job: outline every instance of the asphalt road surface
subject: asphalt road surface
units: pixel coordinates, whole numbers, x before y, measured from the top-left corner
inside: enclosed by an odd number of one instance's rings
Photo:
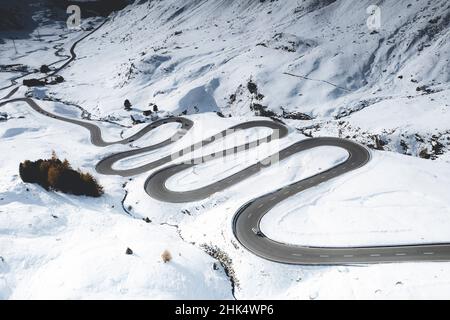
[[[370,159],[370,153],[363,147],[351,141],[335,138],[315,138],[299,142],[281,152],[288,156],[293,153],[300,152],[319,146],[333,146],[342,148],[348,151],[349,155],[346,161],[326,171],[302,180],[260,197],[249,202],[239,209],[233,220],[233,230],[236,237],[242,245],[255,254],[263,258],[273,261],[291,264],[316,265],[338,265],[422,261],[450,261],[450,244],[411,245],[393,246],[349,247],[318,247],[293,245],[277,242],[266,237],[260,230],[260,222],[264,215],[280,202],[296,194],[364,166]]]
[[[5,100],[10,98],[11,97],[18,91],[19,87],[17,87],[15,88],[8,93],[7,95],[0,99],[1,100]]]
[[[264,143],[285,137],[288,133],[287,127],[277,122],[262,120],[243,123],[229,129],[242,130],[258,127],[266,127],[272,129],[272,133],[264,138],[213,154],[190,160],[186,163],[169,165],[153,173],[145,182],[145,190],[152,197],[164,202],[179,203],[198,201],[206,198],[254,175],[272,164],[272,160],[277,158],[281,161],[294,154],[322,146],[333,146],[345,149],[349,155],[346,161],[328,170],[286,186],[249,202],[240,208],[233,219],[233,231],[240,243],[251,252],[265,259],[282,263],[308,265],[334,265],[426,261],[450,261],[450,244],[440,244],[360,247],[316,247],[292,245],[278,242],[268,238],[260,231],[260,221],[276,204],[303,191],[360,168],[370,161],[370,152],[364,147],[351,141],[337,138],[313,138],[297,142],[275,154],[226,178],[199,189],[182,192],[171,191],[166,186],[166,179],[199,163],[210,161],[226,155],[254,148]],[[150,131],[167,123],[180,122],[180,128],[172,137],[158,144],[144,148],[127,151],[108,156],[97,164],[96,169],[101,174],[128,176],[137,175],[176,161],[180,157],[225,137],[229,131],[225,130],[216,135],[177,152],[140,167],[127,170],[117,170],[112,167],[117,161],[166,146],[182,138],[187,131],[193,127],[193,122],[185,118],[177,117],[160,120],[148,125],[132,136],[115,142],[107,142],[102,137],[100,128],[89,122],[67,118],[45,111],[31,98],[18,98],[0,102],[0,107],[6,104],[16,102],[25,102],[35,111],[47,117],[84,127],[90,132],[91,142],[96,146],[105,147],[115,144],[127,144],[137,140]],[[299,202],[302,195],[297,195]]]
[[[66,118],[49,112],[43,109],[31,98],[17,98],[0,102],[0,107],[9,103],[22,102],[27,103],[32,109],[40,114],[57,120],[62,121],[80,126],[88,130],[90,134],[91,143],[95,145],[95,146],[104,147],[117,144],[123,144],[123,145],[131,143],[139,139],[150,131],[155,129],[158,127],[167,123],[177,122],[179,123],[183,122],[183,128],[190,128],[194,124],[190,120],[183,118],[171,118],[159,120],[146,126],[138,132],[127,138],[118,141],[110,142],[105,141],[102,137],[101,130],[99,127],[89,122],[70,118]],[[170,138],[152,147],[154,149],[165,146],[180,139],[186,132],[180,130]],[[133,155],[136,150],[132,150],[127,152],[129,156]],[[109,158],[105,158],[102,162],[107,160]],[[149,150],[140,151],[142,152],[146,152]]]

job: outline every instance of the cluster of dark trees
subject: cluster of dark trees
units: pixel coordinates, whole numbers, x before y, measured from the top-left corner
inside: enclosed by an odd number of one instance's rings
[[[104,193],[102,187],[91,174],[73,170],[66,158],[63,162],[53,153],[52,158],[46,160],[40,159],[36,161],[31,161],[27,160],[20,164],[19,169],[20,176],[23,181],[27,183],[37,183],[47,190],[51,190],[60,191],[64,193],[94,197],[99,197]]]
[[[132,109],[132,107],[131,109],[132,105],[131,103],[127,98],[124,102],[124,109],[127,111],[131,111]]]
[[[34,78],[30,79],[24,79],[23,81],[23,85],[30,87],[39,87],[49,85],[53,85],[58,84],[64,82],[64,78],[62,76],[58,75],[48,79],[42,79],[44,80]]]
[[[150,103],[149,106],[151,109],[143,111],[143,114],[146,116],[148,116],[152,114],[152,112],[158,112],[159,110],[157,105],[153,103]],[[131,111],[132,109],[132,105],[131,103],[127,98],[124,102],[124,109],[127,111]]]

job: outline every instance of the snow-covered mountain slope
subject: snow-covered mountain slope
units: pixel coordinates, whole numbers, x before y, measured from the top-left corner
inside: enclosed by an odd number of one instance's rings
[[[306,245],[381,245],[450,242],[448,232],[450,217],[449,179],[450,175],[449,46],[450,4],[446,1],[379,1],[381,28],[374,33],[366,25],[370,1],[304,1],[154,0],[137,2],[112,15],[103,26],[76,46],[77,59],[60,72],[66,81],[40,88],[20,87],[12,98],[32,96],[43,108],[61,116],[91,121],[101,127],[105,140],[114,141],[134,134],[146,124],[133,125],[130,114],[148,122],[141,112],[159,106],[159,116],[185,114],[195,125],[182,139],[166,147],[120,161],[114,168],[128,168],[158,159],[237,124],[271,115],[289,126],[289,135],[265,148],[201,164],[172,177],[166,184],[171,190],[191,190],[227,177],[275,151],[312,136],[346,137],[372,147],[372,160],[367,166],[285,200],[264,217],[261,228],[275,240]],[[146,178],[156,170],[130,178],[96,175],[105,190],[105,197],[95,200],[48,192],[38,186],[21,183],[17,173],[20,161],[48,157],[53,150],[83,170],[93,173],[96,163],[109,154],[160,143],[178,130],[178,125],[168,124],[130,144],[100,148],[91,145],[85,129],[37,114],[24,103],[18,102],[2,106],[0,114],[0,299],[29,298],[259,299],[396,298],[448,298],[450,263],[410,263],[361,266],[321,267],[289,266],[263,260],[242,247],[232,233],[232,218],[242,205],[252,199],[341,163],[347,154],[344,150],[327,146],[296,155],[200,202],[172,205],[151,199],[143,188]],[[60,67],[70,55],[70,46],[103,21],[102,17],[83,19],[80,29],[68,30],[62,22],[50,22],[42,12],[33,16],[39,25],[28,37],[13,41],[0,33],[0,88],[11,86],[11,79],[30,72],[24,79],[46,76],[38,71],[42,64]],[[267,135],[267,128],[257,128],[237,134],[198,151],[203,154]],[[172,253],[172,261],[164,264],[160,254],[166,249]],[[0,91],[0,99],[23,81],[19,78],[16,85]],[[130,99],[133,111],[124,111],[124,99]],[[127,247],[135,254],[125,255]]]
[[[113,17],[102,30],[79,47],[81,57],[77,64],[62,74],[71,81],[51,89],[51,94],[86,106],[90,112],[122,114],[122,100],[129,98],[134,105],[144,108],[150,103],[155,103],[163,109],[178,114],[182,112],[193,113],[219,110],[226,115],[253,115],[261,106],[278,115],[288,118],[299,114],[316,119],[313,135],[321,135],[322,130],[344,131],[347,136],[358,135],[361,142],[389,150],[425,157],[438,157],[448,150],[448,129],[436,124],[449,122],[450,34],[450,4],[446,1],[384,1],[379,4],[381,15],[381,27],[378,32],[372,32],[367,25],[367,9],[373,2],[344,0],[338,1],[179,1],[143,1],[124,10]],[[383,131],[373,127],[388,121],[396,121],[395,127],[389,126]],[[410,125],[410,118],[419,119],[425,118],[436,121],[423,121],[420,126]],[[312,123],[300,121],[293,124],[299,128],[308,127]],[[249,80],[256,84],[255,90],[248,90]],[[367,113],[363,121],[359,121],[358,112]]]
[[[23,183],[18,176],[18,164],[26,158],[35,159],[48,156],[50,150],[54,150],[61,158],[68,157],[75,167],[92,172],[95,165],[104,154],[102,150],[90,144],[87,131],[76,126],[70,126],[37,114],[21,102],[5,106],[3,110],[15,116],[0,125],[1,150],[0,205],[0,299],[115,299],[119,298],[138,299],[232,299],[231,285],[219,263],[207,255],[200,249],[180,239],[176,227],[147,221],[127,215],[124,210],[131,209],[131,204],[125,206],[121,202],[124,197],[123,184],[127,182],[115,177],[102,177],[101,182],[105,187],[106,195],[99,200],[47,192],[39,186]],[[80,113],[65,105],[48,102],[42,105],[48,110],[67,117],[80,118]],[[118,139],[122,128],[113,125],[103,126],[108,139]],[[165,133],[161,130],[145,137],[154,142],[163,140]],[[173,258],[170,263],[164,264],[160,255],[168,249]],[[134,251],[134,255],[125,255],[127,247]],[[152,215],[153,209],[146,208],[147,217]]]

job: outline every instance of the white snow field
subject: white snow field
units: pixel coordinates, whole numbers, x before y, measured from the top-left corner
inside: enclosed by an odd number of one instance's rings
[[[127,215],[122,208],[121,201],[124,196],[121,179],[104,177],[99,178],[106,189],[106,195],[98,200],[46,192],[42,187],[22,183],[18,175],[18,163],[22,161],[24,156],[33,160],[43,157],[48,157],[53,149],[61,158],[70,158],[74,166],[93,173],[93,167],[104,154],[104,150],[90,145],[88,132],[81,127],[68,125],[37,114],[29,109],[24,103],[16,103],[7,106],[4,111],[26,119],[12,119],[1,125],[0,132],[2,143],[0,198],[0,294],[0,298],[25,299],[34,298],[81,299],[134,298],[140,299],[232,299],[230,284],[221,266],[198,248],[182,241],[174,227],[151,224]],[[165,265],[160,256],[165,249],[170,250],[173,260]],[[56,104],[47,102],[42,105],[57,112]],[[118,138],[119,130],[110,128],[110,133]],[[132,256],[125,255],[126,248],[130,248],[135,252]],[[214,262],[219,266],[217,271],[213,269]]]
[[[171,177],[166,185],[170,190],[183,191],[199,188],[238,172],[270,154],[309,137],[331,136],[352,139],[372,149],[368,165],[291,197],[277,205],[260,221],[263,233],[280,242],[309,246],[367,246],[409,244],[450,243],[450,62],[450,3],[446,1],[385,1],[381,3],[381,28],[371,33],[366,24],[371,1],[299,1],[157,0],[137,1],[110,16],[106,24],[76,46],[77,59],[60,72],[65,82],[38,88],[24,87],[21,78],[9,89],[0,89],[0,99],[16,87],[20,88],[11,98],[31,97],[46,110],[65,117],[90,121],[99,126],[106,141],[120,140],[141,130],[146,124],[134,124],[129,116],[159,106],[158,116],[181,115],[193,121],[194,127],[180,140],[168,146],[115,163],[114,169],[135,167],[163,157],[242,122],[266,119],[269,114],[287,123],[289,136],[252,150],[196,166]],[[337,165],[348,157],[347,151],[334,147],[322,147],[296,154],[200,202],[180,204],[163,203],[148,196],[143,187],[147,177],[158,169],[130,178],[96,174],[95,165],[107,155],[160,143],[180,129],[178,124],[166,124],[130,144],[102,148],[93,146],[86,129],[37,114],[26,103],[16,102],[0,107],[0,299],[412,299],[450,299],[450,262],[401,263],[348,266],[315,266],[285,265],[261,259],[243,247],[233,235],[232,220],[239,208],[250,200]],[[12,41],[0,32],[0,88],[11,86],[11,80],[23,73],[3,67],[18,63],[31,72],[44,64],[62,65],[73,43],[85,35],[89,26],[97,26],[104,18],[83,19],[81,28],[69,31],[62,22],[52,22],[44,14],[34,17],[39,26],[30,36]],[[51,157],[52,150],[76,167],[93,174],[105,188],[105,194],[98,200],[47,191],[36,185],[22,183],[18,171],[20,161]],[[241,131],[178,160],[185,160],[269,135],[267,127]],[[165,264],[160,256],[167,249],[173,258]],[[124,99],[131,101],[133,112],[124,111]],[[24,78],[35,78],[45,76],[37,71]]]

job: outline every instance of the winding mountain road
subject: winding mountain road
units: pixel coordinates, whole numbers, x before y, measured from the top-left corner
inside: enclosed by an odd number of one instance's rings
[[[89,32],[73,43],[70,49],[70,56],[66,62],[62,65],[44,77],[40,78],[40,80],[50,77],[55,75],[65,68],[76,59],[77,56],[75,50],[76,46],[88,37],[97,31],[106,24],[109,20],[109,18],[106,18],[106,19]]]
[[[156,128],[164,124],[175,122],[181,123],[183,120],[183,127],[191,128],[193,124],[190,120],[182,118],[171,118],[159,120],[148,125],[136,133],[129,137],[118,141],[108,142],[103,139],[100,127],[86,121],[63,117],[49,112],[43,109],[31,98],[16,98],[9,100],[0,103],[0,107],[1,107],[9,103],[22,102],[26,103],[35,111],[42,115],[61,121],[81,126],[90,132],[90,139],[92,144],[99,147],[105,147],[117,144],[123,144],[123,145],[131,143],[139,139],[147,133]],[[170,138],[156,145],[149,147],[150,149],[145,148],[137,150],[127,151],[128,156],[135,155],[136,151],[140,151],[139,153],[147,152],[154,149],[160,148],[178,140],[186,133],[179,131]],[[115,174],[116,172],[112,170],[111,174]],[[105,174],[107,174],[106,169],[105,172],[99,172]],[[108,157],[102,161],[106,161]]]
[[[147,178],[144,187],[148,195],[158,200],[173,203],[183,203],[203,200],[258,173],[274,163],[274,159],[281,161],[297,153],[304,152],[320,146],[333,146],[345,149],[349,155],[346,161],[328,170],[286,186],[249,202],[240,208],[234,217],[232,225],[234,234],[240,243],[251,252],[265,259],[282,263],[308,265],[331,265],[426,261],[450,261],[450,243],[439,244],[359,247],[316,247],[292,245],[275,241],[266,237],[260,229],[260,221],[275,205],[290,197],[362,167],[370,160],[370,153],[365,147],[351,141],[337,138],[314,138],[297,142],[265,159],[219,181],[213,182],[208,186],[184,192],[176,192],[167,188],[166,183],[169,178],[178,173],[202,163],[254,148],[274,140],[286,137],[290,131],[280,123],[268,120],[252,121],[237,125],[177,152],[141,166],[129,169],[115,169],[113,165],[124,159],[165,147],[182,138],[195,125],[191,120],[181,117],[176,117],[159,120],[148,125],[128,138],[113,142],[106,141],[102,138],[101,129],[90,122],[59,116],[43,109],[31,98],[17,98],[9,100],[18,90],[17,86],[0,100],[0,107],[10,103],[25,103],[38,113],[47,117],[83,127],[89,131],[91,143],[99,147],[106,147],[116,144],[129,144],[141,138],[149,132],[168,123],[179,123],[179,128],[171,137],[157,144],[110,155],[99,162],[96,167],[97,172],[105,175],[134,176],[162,167]],[[225,150],[176,164],[176,161],[194,151],[225,138],[230,131],[245,130],[262,126],[272,130],[271,134],[261,139]],[[105,21],[96,28],[74,43],[71,48],[71,57],[59,68],[46,77],[56,74],[76,59],[75,48],[77,44],[104,25]]]
[[[335,265],[422,261],[450,261],[450,244],[437,244],[363,247],[320,247],[300,246],[277,242],[265,236],[260,229],[261,219],[278,203],[303,191],[362,167],[370,160],[370,154],[367,149],[352,141],[336,138],[314,138],[300,141],[291,145],[277,153],[226,178],[201,188],[184,192],[174,192],[165,187],[168,178],[197,164],[209,161],[233,153],[255,148],[264,143],[287,136],[289,130],[283,125],[274,121],[263,120],[243,123],[229,129],[242,130],[259,127],[272,128],[272,133],[264,138],[199,158],[192,159],[185,163],[170,165],[155,172],[146,180],[144,188],[150,196],[163,202],[180,203],[198,201],[206,198],[254,175],[272,164],[273,157],[278,157],[280,162],[294,154],[322,146],[333,146],[345,149],[349,155],[346,161],[328,170],[286,186],[249,202],[240,208],[233,219],[233,231],[239,242],[251,252],[265,259],[282,263],[308,265]],[[92,144],[101,147],[105,147],[115,144],[128,144],[142,137],[147,133],[167,123],[179,123],[180,127],[173,136],[160,143],[143,148],[122,152],[108,156],[97,164],[96,169],[100,174],[119,175],[126,177],[144,173],[174,161],[183,156],[225,137],[229,131],[225,130],[211,137],[173,154],[136,168],[125,170],[117,170],[112,167],[118,161],[166,146],[182,138],[194,125],[190,119],[177,117],[160,120],[150,124],[128,138],[113,142],[107,142],[102,137],[100,128],[89,122],[59,116],[43,109],[31,98],[18,98],[0,102],[0,106],[15,102],[25,102],[36,112],[53,119],[81,126],[89,131]]]

